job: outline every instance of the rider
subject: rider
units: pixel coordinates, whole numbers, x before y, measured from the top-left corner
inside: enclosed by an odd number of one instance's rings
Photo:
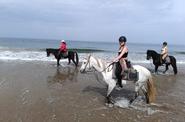
[[[125,72],[124,71],[128,69],[126,63],[127,58],[128,54],[128,49],[126,45],[126,42],[127,40],[125,36],[121,36],[119,39],[119,43],[120,47],[119,46],[118,56],[112,60],[114,61],[112,62],[118,62],[118,60],[121,65],[122,69],[121,75],[125,76]],[[123,85],[121,83],[117,83],[121,86]],[[116,74],[112,75],[114,76]],[[113,71],[114,72],[115,74],[115,71]]]
[[[61,42],[58,55],[62,54],[62,57],[66,57],[67,55],[67,45],[65,41],[66,40],[61,40]]]
[[[168,55],[168,51],[167,42],[163,42],[163,45],[161,51],[161,63],[165,63],[166,58]]]

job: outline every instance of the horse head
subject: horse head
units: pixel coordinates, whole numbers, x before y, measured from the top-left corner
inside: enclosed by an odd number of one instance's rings
[[[98,65],[97,63],[98,63],[96,58],[90,55],[88,55],[87,58],[82,61],[82,65],[80,69],[80,72],[83,73],[86,71],[93,71],[90,69],[95,68],[96,69]]]
[[[50,55],[49,49],[46,49],[47,57],[51,56]]]
[[[147,55],[146,59],[148,60],[152,57],[151,56],[150,50],[147,50]]]
[[[147,55],[146,59],[148,60],[152,58],[153,58],[153,55],[154,57],[157,53],[153,50],[147,50]]]
[[[81,73],[85,73],[86,71],[91,69],[93,66],[92,60],[91,57],[93,56],[89,55],[88,56],[86,60],[85,58],[82,62],[82,64],[80,70]]]

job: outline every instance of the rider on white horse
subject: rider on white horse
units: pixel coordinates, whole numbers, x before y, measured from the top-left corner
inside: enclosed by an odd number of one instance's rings
[[[109,63],[107,63],[101,59],[99,59],[90,55],[87,58],[82,61],[82,65],[80,69],[81,74],[82,73],[86,73],[84,72],[89,71],[93,69],[94,69],[98,72],[103,76],[103,80],[107,85],[107,93],[106,97],[107,99],[107,103],[112,103],[111,98],[110,100],[111,95],[110,95],[114,88],[116,87],[117,79],[113,79],[112,76],[113,69],[112,71],[112,65]],[[138,65],[132,65],[133,69],[137,71],[139,76],[137,80],[137,81],[134,82],[135,86],[135,94],[134,98],[130,100],[131,103],[136,99],[139,94],[140,89],[146,97],[146,102],[149,103],[153,102],[155,99],[155,88],[154,83],[152,79],[152,76],[149,70],[142,66]],[[122,84],[126,84],[126,82],[127,80],[120,79],[122,80]]]
[[[126,45],[126,42],[127,40],[125,36],[121,36],[119,39],[119,43],[120,47],[119,46],[118,56],[115,58],[114,58],[112,62],[118,62],[118,60],[122,68],[121,76],[122,75],[124,77],[126,77],[126,74],[123,72],[126,71],[128,69],[127,66],[126,62],[128,54],[128,49]],[[113,77],[115,79],[117,79],[115,72],[116,72],[115,69],[116,71],[116,67],[114,64]],[[118,80],[118,84],[120,87],[123,87],[121,82],[119,82],[121,80]]]

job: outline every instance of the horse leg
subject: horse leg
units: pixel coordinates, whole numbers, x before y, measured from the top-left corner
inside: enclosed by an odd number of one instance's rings
[[[68,59],[68,66],[71,62],[71,60],[69,56]]]
[[[59,63],[60,59],[57,59],[57,66],[61,65]]]
[[[107,96],[106,97],[108,105],[109,104],[113,104],[113,102],[110,98],[111,96],[110,95],[116,85],[116,82],[114,80],[113,82],[108,84]]]
[[[158,67],[159,66],[155,65],[155,73],[157,73]]]
[[[164,72],[163,70],[164,75],[169,68],[168,67],[168,65],[170,64],[166,64],[166,68]]]
[[[76,67],[77,67],[77,62],[75,62],[75,54],[74,52],[71,58]]]
[[[177,74],[178,71],[177,70],[176,59],[174,58],[171,59],[171,64],[173,68],[174,74]]]
[[[130,104],[132,104],[134,100],[138,97],[139,93],[138,91],[136,92],[135,93],[134,97],[130,100]]]
[[[144,85],[141,87],[141,89],[142,91],[145,96],[146,100],[146,103],[149,103],[148,99],[149,101],[147,91]]]
[[[76,66],[77,66],[76,61],[75,63],[74,57],[72,60],[75,65]]]
[[[130,104],[132,104],[133,101],[138,97],[139,93],[140,86],[139,83],[136,82],[135,85],[135,93],[134,97],[130,100]]]

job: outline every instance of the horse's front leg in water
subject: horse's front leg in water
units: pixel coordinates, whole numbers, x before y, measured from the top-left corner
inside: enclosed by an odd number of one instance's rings
[[[61,65],[59,63],[60,59],[57,59],[57,66]]]
[[[155,65],[155,74],[157,74],[158,67],[159,66]]]
[[[115,102],[111,97],[109,94],[106,98],[107,102],[106,100],[106,105],[110,107],[114,107],[113,106]]]
[[[71,62],[71,60],[69,56],[68,59],[68,66]]]
[[[73,58],[72,60],[76,67],[77,67],[77,64]]]

